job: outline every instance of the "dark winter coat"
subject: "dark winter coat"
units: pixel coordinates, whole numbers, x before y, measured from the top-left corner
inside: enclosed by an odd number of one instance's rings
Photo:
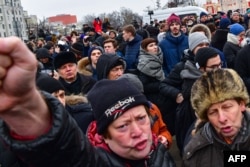
[[[90,105],[88,102],[86,97],[77,95],[69,95],[71,96],[66,96],[66,109],[75,120],[76,120],[77,124],[85,135],[87,130],[87,129],[89,125],[93,120],[94,122],[94,117],[91,106]]]
[[[223,48],[225,44],[227,41],[227,35],[229,30],[227,29],[217,29],[213,37],[212,38],[211,45],[216,48],[220,50],[221,51],[223,51]]]
[[[126,69],[128,70],[133,69],[131,70],[136,69],[138,60],[138,58],[140,47],[141,42],[142,38],[140,35],[136,34],[136,35],[133,40],[128,42],[126,46],[125,52],[125,56],[124,57],[127,65]]]
[[[57,166],[64,167],[109,167],[113,166],[118,167],[123,167],[130,166],[127,162],[120,158],[112,152],[109,152],[103,148],[99,147],[94,147],[82,133],[76,124],[74,120],[60,103],[59,101],[49,94],[43,93],[45,99],[51,112],[52,120],[51,128],[48,133],[41,136],[33,140],[29,141],[23,141],[17,142],[10,136],[9,131],[6,125],[2,120],[0,123],[0,137],[3,142],[11,148],[14,153],[21,157],[24,161],[29,163],[30,166],[41,167],[53,167]],[[162,144],[158,143],[154,148],[151,153],[148,159],[143,160],[147,163],[147,167],[175,167],[174,163],[168,151]]]
[[[234,69],[235,58],[236,58],[238,51],[242,48],[239,45],[237,40],[235,39],[236,37],[230,33],[228,33],[228,36],[227,41],[224,46],[223,48],[223,52],[227,62],[227,67],[230,68]]]
[[[25,165],[16,155],[6,148],[6,147],[1,141],[0,143],[0,166],[3,167],[28,167],[28,165]]]
[[[242,48],[238,53],[237,55],[237,59],[235,59],[235,69],[241,77],[243,80],[247,88],[249,95],[250,93],[250,55],[249,57],[250,49],[250,44],[248,44]]]
[[[165,104],[159,104],[160,93],[159,88],[160,83],[165,77],[162,67],[163,60],[163,56],[160,47],[157,55],[154,55],[150,54],[144,50],[145,49],[140,48],[140,53],[138,61],[138,65],[137,68],[139,72],[138,73],[138,77],[141,81],[143,85],[144,89],[144,93],[148,100],[152,102],[158,106],[163,105]]]
[[[78,94],[85,94],[92,88],[96,81],[92,78],[88,76],[85,76],[79,73],[77,73],[77,78],[74,82],[70,83],[67,83],[64,79],[60,77],[59,80],[63,86],[64,86],[66,95],[70,95],[73,94],[77,95]]]
[[[200,77],[202,73],[199,69],[197,69],[194,63],[188,60],[187,60],[184,68],[181,72],[180,74],[183,81],[181,89],[181,92],[183,96],[184,100],[178,106],[176,110],[176,122],[175,126],[177,146],[181,152],[183,150],[186,134],[189,128],[195,120],[196,118],[195,113],[191,105],[190,99],[191,93],[191,89],[193,84],[196,80],[196,79]]]
[[[184,69],[186,61],[188,60],[192,62],[194,62],[194,55],[190,50],[186,50],[184,55],[181,61],[175,65],[175,66],[166,78],[161,82],[160,89],[161,94],[170,98],[174,100],[175,101],[178,94],[181,93],[181,89],[183,82],[183,80],[180,75],[181,71]]]
[[[206,123],[192,138],[185,148],[184,151],[183,160],[184,162],[183,167],[219,167],[223,167],[224,165],[223,151],[250,151],[250,116],[249,112],[243,112],[244,116],[243,125],[239,132],[239,133],[232,144],[227,144],[218,137],[218,136],[212,127],[211,123]]]
[[[163,53],[163,57],[164,61],[163,64],[163,68],[165,75],[166,76],[167,76],[177,63],[180,62],[183,54],[183,51],[188,48],[188,37],[182,33],[180,36],[176,37],[172,36],[170,31],[166,33],[166,37],[159,43],[159,45]]]

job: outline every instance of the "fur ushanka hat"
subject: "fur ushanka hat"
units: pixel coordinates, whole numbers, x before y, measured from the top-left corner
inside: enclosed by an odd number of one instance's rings
[[[249,102],[249,98],[248,93],[243,81],[240,77],[234,70],[230,69],[218,69],[203,74],[194,84],[191,91],[191,102],[192,106],[199,118],[203,120],[204,121],[208,121],[207,115],[207,111],[211,105],[217,103],[222,102],[226,100],[233,99],[242,99],[247,105]]]

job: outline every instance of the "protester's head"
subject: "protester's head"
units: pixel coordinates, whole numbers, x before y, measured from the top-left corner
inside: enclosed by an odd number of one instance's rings
[[[39,78],[38,78],[36,82],[37,86],[40,90],[45,91],[51,94],[55,97],[65,106],[65,90],[62,84],[57,80],[52,77],[44,75]]]
[[[45,48],[39,48],[38,50],[37,48],[36,55],[37,59],[42,63],[48,63],[50,58],[51,58],[50,53],[49,55],[49,50]]]
[[[90,48],[88,52],[88,57],[91,64],[94,69],[96,69],[97,60],[99,59],[99,58],[104,52],[103,48],[99,46],[94,46]]]
[[[221,18],[219,25],[220,29],[228,29],[231,24],[231,23],[230,19],[226,18]]]
[[[81,58],[83,55],[83,51],[84,47],[82,43],[80,42],[76,42],[72,44],[70,48],[70,51],[74,53],[77,57]]]
[[[241,25],[239,23],[235,23],[231,25],[230,26],[229,33],[230,33],[236,36],[244,36],[245,34],[245,28]]]
[[[238,133],[242,125],[243,112],[245,111],[246,107],[245,105],[249,103],[249,97],[245,86],[243,81],[239,75],[235,71],[231,69],[217,69],[203,74],[194,84],[191,91],[191,100],[192,106],[199,118],[204,121],[209,121],[219,135],[223,137],[234,138]]]
[[[231,18],[233,21],[234,22],[239,22],[240,20],[240,13],[236,11],[235,11],[233,12],[232,13]]]
[[[200,32],[204,33],[204,34],[208,39],[209,40],[211,41],[212,35],[212,34],[208,26],[204,24],[196,24],[192,26],[189,32],[189,34],[196,32]]]
[[[201,12],[200,15],[200,21],[201,23],[205,23],[208,19],[208,14],[204,12]]]
[[[71,52],[63,51],[64,52],[60,52],[54,59],[54,67],[55,69],[58,73],[60,77],[64,79],[64,80],[68,82],[72,82],[75,81],[77,74],[77,60],[75,54]]]
[[[123,37],[124,41],[131,41],[136,35],[136,31],[135,27],[131,24],[124,26],[122,30]]]
[[[109,38],[114,39],[116,38],[118,33],[116,32],[118,31],[113,30],[109,30],[109,34],[108,32]]]
[[[200,32],[196,32],[189,34],[188,40],[189,44],[189,50],[193,52],[195,56],[197,52],[200,48],[205,47],[209,47],[209,43],[210,43],[208,39],[205,35],[204,33]]]
[[[247,8],[246,13],[247,16],[250,17],[250,8]]]
[[[98,80],[105,79],[114,80],[116,79],[123,74],[125,69],[126,69],[126,62],[120,57],[115,54],[104,53],[98,60],[97,63],[96,67],[97,75]]]
[[[159,48],[157,44],[157,40],[153,38],[147,38],[141,41],[141,48],[147,52],[153,55],[156,55],[157,54],[159,50],[157,49]]]
[[[234,38],[235,36],[238,41],[239,46],[243,47],[244,43],[243,45],[245,37],[245,28],[241,25],[239,23],[235,23],[231,25],[230,24],[229,35],[232,35]]]
[[[141,81],[138,77],[137,75],[130,73],[126,73],[122,75],[117,79],[126,79],[132,84],[142,93],[144,92],[144,87]]]
[[[97,132],[103,136],[105,142],[114,153],[121,157],[132,160],[137,160],[145,158],[149,153],[151,149],[152,143],[152,136],[150,124],[149,114],[148,110],[149,104],[145,96],[126,79],[110,80],[104,79],[97,82],[92,89],[88,93],[87,97],[92,107],[94,115],[96,119],[97,123]]]
[[[50,55],[52,55],[54,52],[54,44],[50,41],[48,41],[46,45],[45,45],[42,47],[48,49]],[[50,42],[52,43],[49,43]]]
[[[167,24],[169,25],[169,29],[172,34],[174,35],[178,35],[180,33],[180,29],[181,23],[180,17],[173,13],[172,13],[167,20]]]
[[[200,48],[197,52],[194,58],[196,63],[196,67],[202,71],[203,72],[205,72],[213,70],[219,68],[221,68],[222,64],[222,62],[220,58],[219,53],[214,48],[208,47],[203,47],[205,48]]]
[[[118,47],[118,42],[114,39],[108,38],[110,39],[106,39],[103,43],[104,51],[106,53],[114,53],[112,54],[116,53],[116,51]]]

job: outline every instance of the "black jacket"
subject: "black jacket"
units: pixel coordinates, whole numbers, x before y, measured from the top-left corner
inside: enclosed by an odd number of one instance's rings
[[[243,80],[247,88],[249,95],[250,93],[250,55],[249,57],[250,49],[250,44],[248,44],[245,46],[238,52],[237,57],[235,60],[235,69],[241,77]]]
[[[227,29],[217,29],[213,37],[212,36],[211,46],[212,46],[218,49],[223,52],[223,48],[225,44],[227,41],[227,35],[229,30]]]
[[[163,118],[165,122],[168,126],[168,128],[173,136],[176,132],[175,133],[176,126],[175,128],[176,121],[175,123],[176,115],[176,109],[178,105],[176,102],[176,98],[179,93],[181,93],[182,83],[183,85],[183,79],[182,79],[180,74],[182,70],[183,70],[185,66],[185,62],[188,60],[192,62],[194,61],[194,56],[192,52],[188,50],[187,50],[183,53],[185,53],[180,62],[176,64],[167,77],[161,82],[159,87],[160,91],[160,94],[166,98],[164,99],[167,99],[164,106],[160,106],[159,108],[164,111],[167,111],[167,114],[163,114]]]
[[[44,96],[52,115],[52,122],[51,129],[45,134],[33,140],[29,141],[16,141],[9,135],[9,131],[7,126],[2,120],[0,123],[0,137],[3,142],[16,154],[22,158],[24,162],[28,162],[30,166],[41,167],[54,167],[56,166],[65,167],[123,167],[127,166],[126,162],[122,161],[115,155],[111,152],[108,152],[102,148],[97,148],[92,146],[85,136],[84,136],[74,120],[68,113],[60,103],[59,101],[49,94],[43,92],[43,96]],[[150,158],[146,162],[148,167],[174,167],[175,165],[167,149],[163,145],[159,143],[150,155]]]
[[[18,157],[9,150],[7,148],[4,144],[0,142],[0,166],[3,167],[28,167],[28,165],[23,163]]]
[[[228,68],[230,68],[234,69],[235,60],[238,52],[241,48],[241,47],[237,45],[227,41],[224,46],[223,51],[224,54],[226,59]]]
[[[96,81],[91,77],[82,75],[83,74],[77,73],[77,77],[76,81],[75,81],[71,83],[69,83],[65,82],[65,80],[61,78],[59,78],[60,83],[61,82],[65,89],[66,95],[74,94],[78,95],[76,94],[85,94],[92,88]]]
[[[194,135],[185,148],[185,149],[183,157],[184,162],[183,167],[223,167],[224,165],[224,160],[223,151],[250,151],[250,116],[249,112],[245,111],[246,112],[243,112],[244,117],[242,127],[239,132],[239,133],[234,140],[232,144],[227,144],[220,139],[213,128],[210,123],[207,123]]]

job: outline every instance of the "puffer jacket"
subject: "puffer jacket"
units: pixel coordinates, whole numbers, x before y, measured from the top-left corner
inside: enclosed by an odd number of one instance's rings
[[[85,134],[88,127],[91,122],[94,121],[94,117],[91,106],[90,105],[88,102],[87,98],[85,96],[75,95],[71,95],[69,96],[65,96],[66,102],[66,109],[70,114],[76,121],[78,125],[84,134]]]
[[[136,65],[137,67],[139,53],[141,41],[142,41],[142,37],[140,35],[136,34],[135,38],[133,40],[128,42],[126,46],[125,52],[125,56],[124,56],[127,66],[126,68],[127,70],[136,69]]]
[[[22,158],[24,162],[28,162],[30,166],[41,167],[53,167],[57,166],[64,167],[109,167],[113,166],[118,167],[125,167],[126,163],[122,161],[115,155],[111,152],[106,151],[102,148],[94,147],[82,133],[76,124],[74,120],[68,113],[58,100],[48,93],[42,92],[43,95],[51,112],[52,121],[51,125],[51,129],[45,134],[33,140],[25,141],[16,141],[10,136],[9,131],[6,124],[2,121],[0,123],[0,139],[16,154]],[[162,144],[158,144],[156,148],[151,153],[146,166],[151,167],[174,167],[175,165],[169,153]]]
[[[222,167],[224,166],[223,162],[224,160],[223,151],[250,151],[250,113],[246,111],[242,113],[244,116],[243,125],[239,133],[235,139],[234,140],[233,144],[227,144],[219,139],[211,126],[211,124],[207,123],[203,126],[189,142],[185,148],[184,150],[183,161],[183,167],[213,167],[217,166],[218,167]]]
[[[3,145],[4,144],[0,142],[0,166],[3,167],[28,167],[28,165],[23,163],[20,159],[9,150]]]
[[[167,76],[177,63],[181,61],[182,56],[185,49],[188,49],[188,38],[183,32],[180,36],[176,37],[172,36],[170,31],[166,33],[166,37],[159,43],[159,47],[160,47],[163,53],[163,68],[165,75],[166,76]]]

